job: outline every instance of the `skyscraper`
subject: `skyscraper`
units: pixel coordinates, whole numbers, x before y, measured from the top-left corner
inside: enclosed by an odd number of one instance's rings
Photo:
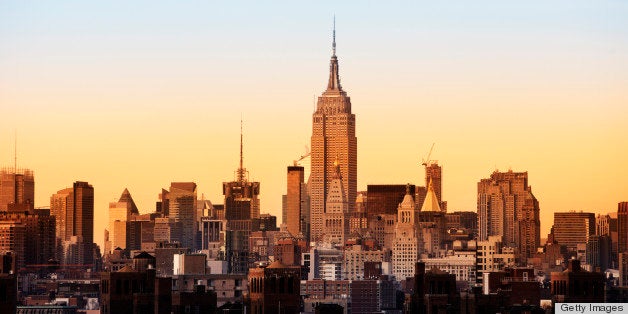
[[[73,187],[62,190],[51,196],[51,215],[56,216],[57,231],[57,246],[63,247],[63,254],[59,257],[64,264],[92,264],[93,260],[93,238],[94,216],[94,188],[86,182],[77,181],[73,183]]]
[[[594,213],[585,212],[579,211],[581,212],[570,211],[572,212],[555,212],[553,229],[554,239],[558,244],[564,245],[569,249],[575,251],[578,244],[583,244],[588,242],[590,236],[595,235],[596,226]]]
[[[29,211],[33,210],[34,205],[34,180],[33,171],[26,169],[6,168],[0,171],[0,211]]]
[[[250,254],[249,240],[252,230],[252,219],[260,217],[260,201],[258,197],[260,190],[260,183],[249,181],[246,169],[243,166],[243,136],[241,130],[240,153],[240,165],[236,172],[236,177],[235,181],[229,182],[223,182],[224,207],[225,217],[227,221],[225,243],[226,247],[229,273],[247,273],[249,265],[249,252]]]
[[[318,99],[317,108],[313,115],[313,122],[311,142],[311,175],[310,188],[311,198],[310,217],[311,221],[310,230],[311,240],[317,241],[323,232],[323,216],[326,211],[326,203],[329,186],[335,175],[334,161],[338,161],[343,184],[349,206],[349,213],[353,213],[357,194],[357,140],[355,132],[355,115],[351,113],[351,104],[350,99],[342,88],[340,82],[338,59],[336,55],[335,28],[334,26],[332,50],[332,56],[330,62],[330,70],[327,88]]]
[[[619,202],[618,205],[617,220],[618,220],[617,224],[618,230],[617,229],[618,237],[618,254],[624,253],[628,253],[628,202]]]
[[[194,250],[195,238],[197,225],[196,224],[196,210],[197,188],[196,183],[192,182],[172,182],[168,193],[169,213],[168,217],[174,220],[175,230],[171,230],[171,240],[178,241],[182,247]]]
[[[126,223],[130,218],[132,214],[139,214],[138,210],[127,188],[125,188],[118,201],[118,202],[109,202],[109,223],[108,228],[109,238],[111,242],[106,245],[109,249],[115,249],[117,246],[123,249],[127,247],[126,240]],[[111,253],[107,251],[103,253]]]
[[[287,226],[287,230],[294,236],[296,236],[300,233],[307,236],[307,227],[309,224],[309,218],[307,222],[305,220],[309,215],[309,198],[307,194],[307,188],[304,182],[304,168],[296,165],[287,167],[287,192],[285,200],[285,205],[284,222]]]
[[[540,244],[540,229],[539,206],[538,202],[532,193],[531,188],[528,184],[528,172],[514,172],[510,170],[506,172],[493,172],[490,178],[481,180],[478,184],[478,197],[477,201],[479,236],[479,241],[486,241],[491,235],[502,235],[503,243],[507,246],[518,248],[520,254],[525,257],[531,256]]]

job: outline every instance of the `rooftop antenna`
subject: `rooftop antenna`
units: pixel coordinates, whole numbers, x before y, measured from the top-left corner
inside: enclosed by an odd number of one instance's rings
[[[239,167],[237,171],[237,178],[239,182],[244,182],[245,180],[245,173],[246,171],[243,166],[243,121],[241,116],[240,145],[240,162]]]
[[[17,129],[15,129],[14,144],[14,171],[16,175],[17,173]]]
[[[334,13],[333,22],[333,39],[332,48],[333,56],[337,55],[336,54],[336,30],[335,15]]]

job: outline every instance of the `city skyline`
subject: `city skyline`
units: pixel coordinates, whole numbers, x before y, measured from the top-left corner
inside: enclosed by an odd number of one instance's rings
[[[400,5],[290,5],[272,10],[259,5],[212,8],[210,4],[182,5],[100,4],[100,8],[84,4],[0,4],[0,47],[11,47],[0,51],[0,167],[12,167],[16,129],[18,167],[32,169],[35,177],[35,207],[48,207],[51,195],[77,181],[88,181],[94,188],[95,224],[107,222],[108,205],[127,187],[142,213],[153,211],[161,189],[177,181],[195,181],[200,195],[217,204],[222,204],[221,183],[233,180],[239,159],[239,119],[244,119],[244,165],[253,181],[261,182],[261,212],[281,217],[281,196],[287,192],[285,170],[309,145],[315,101],[327,84],[333,13],[337,14],[337,38],[343,88],[351,95],[358,140],[358,191],[365,191],[367,184],[422,184],[424,174],[420,159],[426,156],[432,143],[436,143],[431,159],[436,159],[443,168],[442,192],[449,211],[476,210],[477,182],[498,170],[528,171],[530,186],[540,205],[541,237],[547,237],[555,212],[577,210],[605,213],[616,211],[617,203],[626,200],[628,181],[628,139],[622,127],[628,117],[626,84],[628,80],[628,26],[621,22],[628,5],[609,1],[596,5],[578,1],[568,8],[559,4],[531,6],[486,2],[494,10],[470,9],[463,5],[411,4],[405,12]],[[102,230],[95,226],[94,239],[102,247]],[[273,118],[286,117],[279,125]]]

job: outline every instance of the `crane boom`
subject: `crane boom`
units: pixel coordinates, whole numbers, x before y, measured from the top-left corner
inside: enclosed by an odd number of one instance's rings
[[[306,150],[305,154],[300,156],[299,159],[293,161],[294,166],[297,166],[299,162],[308,157],[312,154],[311,153],[308,146],[305,146],[305,150]]]
[[[422,164],[423,166],[427,166],[427,165],[431,164],[431,160],[430,159],[435,143],[433,143],[426,158],[422,160]]]

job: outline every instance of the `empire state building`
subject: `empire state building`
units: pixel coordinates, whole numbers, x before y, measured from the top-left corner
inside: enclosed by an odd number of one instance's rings
[[[313,122],[311,142],[311,168],[310,189],[311,205],[310,209],[311,221],[311,241],[319,241],[324,232],[323,217],[326,210],[326,202],[329,192],[329,188],[336,174],[336,162],[339,167],[346,199],[348,203],[348,213],[354,212],[357,189],[357,140],[355,132],[355,115],[351,113],[351,105],[350,98],[342,88],[340,82],[338,59],[336,55],[335,26],[333,33],[332,55],[330,62],[330,70],[327,88],[318,99],[317,108],[313,115]]]

